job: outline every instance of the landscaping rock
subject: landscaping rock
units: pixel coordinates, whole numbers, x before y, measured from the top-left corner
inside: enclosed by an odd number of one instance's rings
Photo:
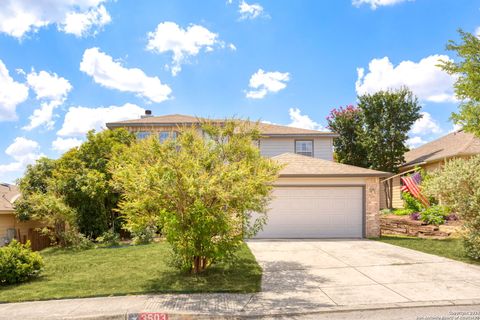
[[[429,238],[442,239],[450,237],[452,235],[457,233],[459,226],[440,226],[430,225],[418,220],[413,220],[408,216],[387,215],[383,215],[380,217],[381,235],[397,235],[410,236],[424,238]]]

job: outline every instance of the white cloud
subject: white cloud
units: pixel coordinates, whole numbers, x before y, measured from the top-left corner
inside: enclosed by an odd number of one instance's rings
[[[53,113],[54,109],[59,106],[58,101],[53,101],[49,102],[42,102],[39,108],[35,109],[32,114],[29,118],[30,122],[25,126],[21,128],[27,131],[30,131],[42,125],[44,125],[47,130],[50,130],[54,128]]]
[[[411,129],[411,133],[417,135],[437,134],[442,132],[441,128],[428,112],[422,112],[420,113],[422,117],[420,119],[416,120]]]
[[[16,107],[21,103],[28,99],[28,87],[21,83],[15,81],[10,75],[8,70],[2,60],[0,60],[0,121],[8,120],[12,120],[16,119]]]
[[[7,0],[3,0],[0,9],[0,31],[16,38],[21,38],[26,34],[30,32],[37,32],[40,28],[45,27],[51,24],[55,24],[60,31],[81,36],[88,34],[92,30],[101,27],[110,21],[110,17],[102,4],[106,0]]]
[[[35,141],[20,137],[15,138],[13,143],[6,148],[5,153],[6,154],[11,157],[14,161],[7,164],[0,164],[0,179],[4,180],[8,173],[16,172],[20,172],[24,170],[27,165],[33,163],[39,158],[43,156],[43,154],[39,153],[40,145]]]
[[[105,87],[126,92],[131,92],[157,103],[167,100],[172,90],[168,85],[162,84],[158,77],[148,77],[141,69],[135,68],[124,68],[121,63],[113,60],[112,57],[102,52],[96,47],[85,50],[80,66],[80,70],[93,77],[94,81]]]
[[[288,72],[284,73],[278,72],[266,72],[260,68],[257,72],[252,75],[249,82],[249,87],[253,89],[249,91],[245,94],[247,98],[257,99],[261,99],[265,97],[269,93],[275,93],[282,90],[286,88],[287,84],[285,84],[289,81],[290,77]]]
[[[108,122],[112,122],[139,118],[140,115],[144,114],[144,109],[134,104],[127,103],[122,106],[114,106],[93,108],[83,107],[70,107],[65,116],[63,126],[57,133],[60,136],[83,136],[89,131],[93,129],[100,131],[106,128],[105,125]]]
[[[49,73],[45,71],[41,71],[37,74],[34,70],[27,75],[27,82],[36,94],[36,98],[38,99],[61,100],[65,99],[67,94],[72,88],[71,84],[66,78],[60,77],[55,73]]]
[[[413,136],[415,137],[409,138],[406,142],[407,146],[408,146],[412,149],[417,147],[428,142],[429,141],[426,141],[422,138],[418,136]]]
[[[260,4],[256,3],[248,4],[245,0],[241,0],[239,4],[239,7],[240,19],[244,20],[245,19],[254,19],[259,17],[264,16],[264,9]]]
[[[81,139],[73,138],[65,138],[57,137],[52,143],[52,149],[63,153],[64,152],[70,150],[70,149],[78,146],[83,142]]]
[[[437,102],[456,102],[453,87],[456,78],[449,75],[438,67],[439,60],[452,61],[447,55],[431,55],[417,62],[408,61],[403,61],[395,67],[390,61],[388,57],[371,60],[369,64],[369,71],[366,75],[363,68],[357,68],[358,78],[356,82],[356,88],[357,94],[373,93],[381,90],[396,89],[406,85],[420,99],[424,101]]]
[[[353,5],[358,7],[364,4],[369,5],[374,11],[377,7],[384,6],[388,6],[397,4],[408,1],[415,1],[413,0],[352,0]]]
[[[111,18],[105,7],[102,5],[92,8],[85,12],[71,12],[67,13],[63,26],[60,29],[66,33],[72,34],[78,37],[82,37],[86,35],[90,32],[94,34],[98,33],[98,27],[96,30],[94,26],[100,27],[105,25],[111,22]]]
[[[306,129],[315,130],[325,131],[325,128],[320,124],[314,121],[307,115],[303,115],[301,114],[301,110],[297,108],[290,108],[289,111],[289,115],[292,122],[287,126]]]
[[[34,110],[33,114],[29,117],[30,123],[22,128],[28,131],[43,125],[48,129],[53,129],[54,121],[52,120],[54,109],[63,104],[72,88],[71,84],[67,79],[60,77],[55,73],[49,73],[45,71],[41,71],[37,74],[34,70],[27,75],[27,82],[34,91],[36,95],[36,99],[42,101],[40,107]]]
[[[203,26],[191,24],[185,30],[175,23],[167,21],[158,24],[156,30],[147,34],[149,39],[146,49],[156,53],[172,52],[173,56],[172,61],[172,65],[168,66],[171,70],[172,75],[176,75],[181,69],[181,65],[188,61],[189,57],[196,56],[202,49],[207,52],[213,51],[217,47],[225,48],[225,43],[218,39],[218,34],[212,32]],[[233,51],[233,47],[229,45]]]

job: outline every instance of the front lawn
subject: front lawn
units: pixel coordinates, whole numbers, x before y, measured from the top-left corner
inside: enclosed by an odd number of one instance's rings
[[[476,260],[469,257],[465,254],[462,239],[453,238],[440,240],[432,239],[426,239],[410,237],[392,236],[381,236],[383,237],[372,239],[379,241],[424,252],[468,263],[475,264],[480,264],[480,260]]]
[[[112,248],[94,249],[83,251],[74,251],[54,249],[47,249],[41,252],[45,262],[45,269],[39,278],[30,282],[18,285],[0,287],[0,302],[14,302],[32,300],[56,299],[81,297],[157,293],[229,292],[246,293],[259,291],[260,287],[262,270],[247,246],[244,243],[236,254],[236,260],[216,265],[199,276],[195,276],[183,274],[169,265],[170,247],[166,242],[137,246],[124,246]]]

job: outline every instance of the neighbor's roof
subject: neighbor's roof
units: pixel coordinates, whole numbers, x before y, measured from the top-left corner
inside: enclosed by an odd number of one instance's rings
[[[105,124],[109,128],[132,126],[147,127],[154,126],[165,126],[188,125],[197,124],[204,120],[209,120],[220,123],[226,120],[201,118],[193,116],[175,114],[171,115],[155,116],[109,123]],[[332,132],[298,128],[287,126],[259,122],[258,127],[261,133],[265,135],[283,135],[314,136],[318,135],[327,136],[339,136]]]
[[[19,190],[18,190],[17,186],[4,183],[0,183],[0,212],[3,211],[9,211],[9,212],[13,210],[13,204],[16,199],[20,196]]]
[[[480,139],[469,133],[460,130],[442,137],[438,139],[425,144],[417,148],[411,150],[405,153],[405,163],[403,167],[413,166],[417,164],[427,163],[458,156],[464,156],[480,154]]]
[[[370,176],[381,177],[390,176],[391,174],[387,172],[378,171],[355,166],[342,164],[332,161],[305,156],[292,153],[285,153],[271,158],[283,165],[285,165],[280,172],[280,176],[312,176],[335,177],[365,177]]]

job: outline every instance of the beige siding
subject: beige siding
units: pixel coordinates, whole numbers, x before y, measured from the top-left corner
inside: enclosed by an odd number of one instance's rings
[[[15,237],[18,238],[18,232],[20,231],[21,242],[28,237],[28,230],[33,228],[37,228],[41,227],[41,224],[37,222],[31,221],[24,222],[20,222],[14,218],[14,214],[12,212],[11,214],[5,213],[0,213],[0,246],[4,245],[4,239],[7,235],[7,230],[11,228],[16,229],[16,233]]]
[[[314,157],[317,158],[333,161],[333,138],[327,138],[318,138],[314,139]]]
[[[395,208],[402,208],[403,206],[403,201],[401,197],[401,190],[400,192],[401,186],[400,177],[395,177],[394,179],[393,177],[392,196],[392,206]]]
[[[295,152],[294,148],[295,144],[295,138],[284,138],[270,137],[268,138],[262,138],[260,142],[260,150],[262,155],[266,157],[271,157],[279,155],[287,152],[291,153]],[[332,138],[328,137],[324,138],[317,138],[313,139],[313,143],[314,157],[317,158],[333,161],[333,153]],[[305,140],[310,140],[312,139],[305,138]]]
[[[260,151],[262,156],[267,157],[271,157],[279,155],[287,152],[294,153],[294,139],[290,138],[262,138],[260,141]]]
[[[400,189],[401,187],[400,178],[399,176],[393,178],[392,193],[392,207],[395,208],[402,208],[403,206],[403,201],[401,197],[401,193]],[[382,209],[387,208],[386,197],[385,191],[384,188],[384,183],[380,181],[380,208]]]

